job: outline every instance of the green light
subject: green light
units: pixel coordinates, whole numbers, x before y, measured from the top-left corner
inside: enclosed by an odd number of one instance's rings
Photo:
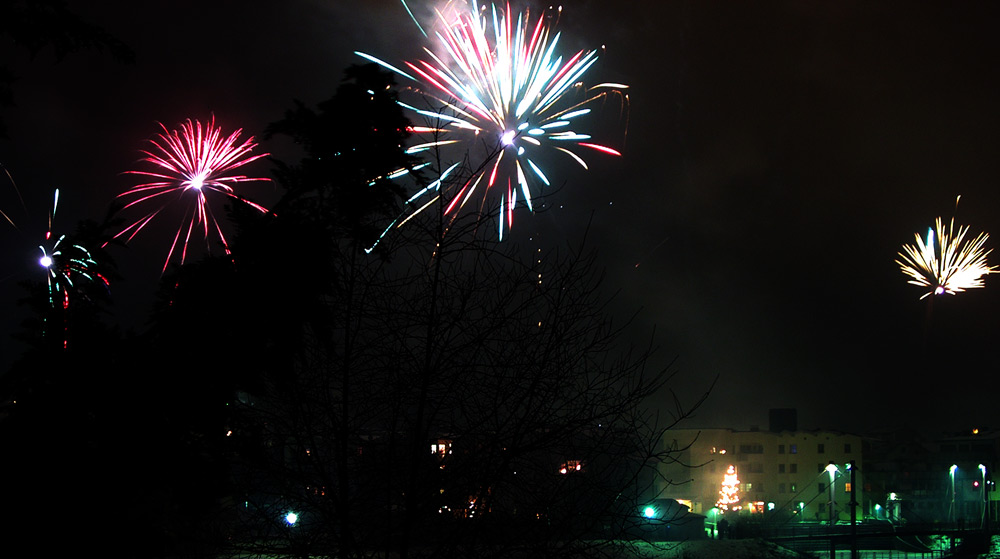
[[[656,516],[656,509],[652,506],[646,506],[643,512],[643,515],[647,518],[655,518]]]

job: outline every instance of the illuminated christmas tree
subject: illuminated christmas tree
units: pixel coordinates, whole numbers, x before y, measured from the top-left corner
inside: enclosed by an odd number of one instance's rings
[[[724,511],[733,510],[740,510],[739,504],[740,498],[738,493],[739,481],[734,464],[729,466],[724,476],[716,505],[719,509]]]

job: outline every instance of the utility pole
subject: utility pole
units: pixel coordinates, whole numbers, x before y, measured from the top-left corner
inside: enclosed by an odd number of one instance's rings
[[[849,502],[850,512],[850,530],[851,552],[851,559],[859,559],[859,553],[857,541],[857,497],[856,472],[857,468],[854,460],[850,460],[847,466],[850,472],[850,498]]]

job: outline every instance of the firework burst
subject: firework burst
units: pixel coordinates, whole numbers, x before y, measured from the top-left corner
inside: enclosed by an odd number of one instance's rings
[[[109,280],[97,270],[98,265],[88,249],[81,245],[69,242],[65,235],[60,235],[48,249],[45,245],[38,245],[42,255],[39,259],[39,263],[47,272],[48,291],[50,304],[53,308],[60,306],[64,309],[69,308],[71,291],[79,287],[80,282],[100,282],[106,289],[109,285]],[[53,239],[53,224],[59,200],[59,191],[55,190],[53,205],[49,217],[49,225],[45,238],[46,244]]]
[[[987,257],[991,251],[983,249],[989,234],[981,233],[970,240],[966,240],[970,226],[955,226],[954,217],[946,228],[943,220],[938,217],[934,228],[928,228],[926,238],[921,238],[920,234],[915,234],[915,244],[903,246],[903,250],[896,261],[904,274],[911,278],[908,283],[927,289],[920,299],[933,295],[958,293],[970,288],[980,288],[984,286],[984,276],[996,272],[996,267],[987,265]]]
[[[183,216],[170,247],[163,267],[163,271],[180,248],[180,264],[184,263],[190,242],[197,232],[204,238],[207,248],[213,233],[217,235],[228,255],[229,251],[227,240],[210,206],[210,198],[221,196],[242,202],[263,213],[268,212],[266,208],[235,193],[234,186],[245,182],[270,181],[266,178],[253,178],[232,173],[236,169],[270,154],[250,154],[257,145],[252,136],[240,143],[241,128],[226,137],[213,119],[203,125],[200,121],[189,119],[173,131],[160,124],[163,131],[157,139],[149,140],[151,148],[141,152],[147,156],[139,161],[151,165],[152,170],[134,170],[126,173],[147,177],[150,181],[139,184],[120,194],[119,198],[130,199],[121,210],[140,205],[150,209],[115,236],[130,240],[162,211],[172,204],[182,204]]]
[[[408,149],[411,155],[452,144],[483,142],[489,150],[486,160],[468,180],[457,181],[444,194],[447,200],[445,213],[459,212],[479,190],[499,190],[499,237],[513,225],[513,210],[520,203],[533,210],[533,185],[550,186],[550,180],[542,169],[541,158],[554,151],[587,169],[586,151],[620,156],[620,151],[592,141],[591,135],[576,130],[581,118],[592,112],[592,105],[610,94],[621,94],[626,85],[604,83],[586,89],[580,81],[598,58],[597,50],[579,51],[564,59],[559,50],[559,33],[553,33],[559,10],[553,10],[535,18],[527,11],[516,13],[509,7],[482,6],[474,0],[460,8],[438,11],[439,28],[435,50],[424,48],[428,59],[405,63],[408,72],[362,52],[356,54],[420,84],[415,88],[433,108],[423,109],[401,102],[402,106],[425,119],[428,125],[411,129],[424,140]],[[420,191],[406,203],[417,213],[430,204],[417,199],[442,192],[441,180]]]

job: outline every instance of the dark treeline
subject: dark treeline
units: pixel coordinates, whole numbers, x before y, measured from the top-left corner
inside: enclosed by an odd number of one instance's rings
[[[27,285],[26,300],[38,317],[24,324],[20,335],[31,347],[2,378],[2,412],[4,532],[34,554],[94,552],[104,556],[204,556],[231,553],[352,557],[517,556],[574,555],[627,531],[652,480],[662,428],[643,405],[667,379],[663,370],[646,370],[651,349],[624,347],[621,326],[612,321],[593,256],[572,244],[540,254],[487,238],[497,216],[467,212],[456,218],[441,215],[451,188],[477,171],[471,167],[440,188],[441,200],[402,228],[393,230],[368,252],[388,224],[405,212],[408,190],[386,176],[419,163],[404,151],[408,124],[398,105],[392,77],[371,66],[352,67],[334,97],[313,109],[299,104],[266,132],[294,139],[303,152],[300,162],[273,162],[282,197],[267,215],[232,204],[233,252],[174,268],[164,275],[149,326],[139,334],[120,333],[107,310],[114,293],[95,283],[74,286],[69,307],[51,303],[45,285]],[[100,247],[114,223],[81,225],[78,242]],[[433,162],[406,179],[425,187],[441,169]],[[116,275],[107,251],[94,253],[109,278]]]

